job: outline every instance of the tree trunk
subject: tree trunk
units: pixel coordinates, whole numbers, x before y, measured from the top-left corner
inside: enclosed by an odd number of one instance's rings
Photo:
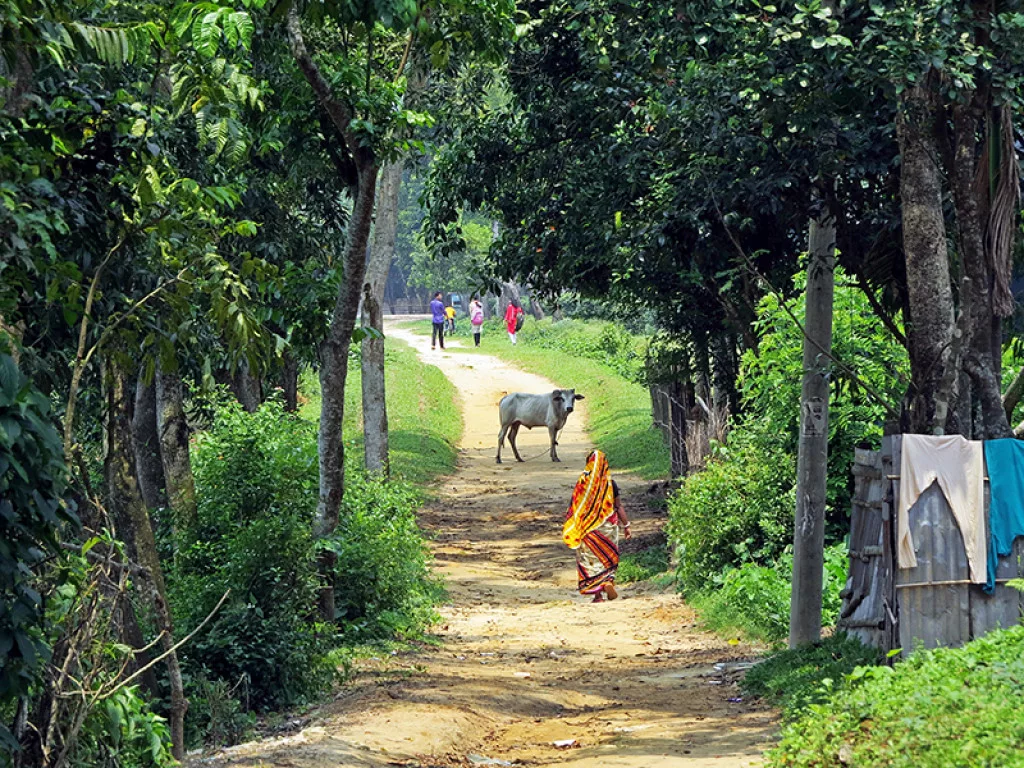
[[[143,375],[140,371],[136,387],[134,409],[132,420],[132,437],[139,487],[146,505],[151,510],[168,506],[157,423],[156,390],[155,380],[146,383]]]
[[[935,133],[938,119],[935,74],[931,72],[923,84],[906,91],[897,116],[897,128],[901,157],[900,185],[904,247],[910,315],[907,329],[908,349],[911,366],[911,384],[907,404],[909,410],[907,427],[913,432],[926,432],[935,419],[936,402],[953,339],[954,311],[942,201],[942,174],[939,165],[940,152]]]
[[[290,352],[286,349],[282,356],[282,389],[284,394],[285,410],[290,413],[295,413],[298,409],[298,388],[299,366],[298,362]]]
[[[711,366],[709,352],[710,341],[707,335],[703,335],[696,343],[694,351],[696,379],[695,386],[696,396],[707,404],[711,403]]]
[[[492,298],[487,292],[480,296],[481,300],[484,321],[491,319],[494,315],[492,302]]]
[[[545,313],[539,302],[532,292],[529,299],[530,303],[530,310],[535,319],[539,321],[545,319]]]
[[[259,379],[252,374],[248,361],[243,357],[233,378],[232,388],[237,398],[247,413],[255,413],[261,402],[261,389]]]
[[[827,207],[810,225],[808,275],[807,279],[800,431],[798,457],[789,647],[820,641],[822,610],[824,539],[828,446],[829,384],[831,361],[835,252],[835,220]]]
[[[344,488],[344,448],[343,437],[344,397],[349,351],[361,296],[366,265],[366,250],[373,216],[378,168],[376,155],[350,127],[355,114],[349,101],[337,98],[306,47],[301,28],[297,4],[292,4],[287,13],[287,33],[293,57],[337,132],[333,138],[343,145],[345,156],[337,169],[342,180],[351,191],[353,206],[347,228],[347,241],[344,259],[344,277],[341,283],[328,332],[320,348],[322,364],[320,377],[322,400],[318,442],[320,479],[319,500],[313,524],[313,535],[321,539],[331,536],[337,527]],[[325,620],[333,621],[336,615],[333,586],[336,555],[324,548],[319,558],[323,584],[320,594],[320,611]]]
[[[735,340],[730,333],[720,333],[713,338],[712,351],[713,404],[716,411],[736,416],[739,412],[736,382],[738,376]]]
[[[692,395],[688,390],[693,387],[689,383],[676,380],[669,385],[669,408],[670,470],[673,478],[682,478],[688,476],[690,465],[687,447],[687,420],[691,406]]]
[[[380,338],[368,336],[362,340],[362,391],[365,468],[372,472],[389,473],[389,454],[388,423],[385,393],[385,341],[383,337],[383,316],[381,304],[387,277],[394,254],[398,219],[398,207],[403,168],[402,161],[396,161],[383,168],[379,185],[373,244],[364,279],[363,308],[363,324],[380,333]]]
[[[122,526],[130,538],[139,563],[148,573],[151,603],[157,627],[161,632],[160,647],[168,654],[166,661],[170,691],[169,719],[173,754],[178,761],[184,760],[184,718],[188,704],[184,694],[181,672],[176,653],[173,649],[173,625],[166,599],[166,587],[156,547],[156,543],[147,509],[136,482],[136,471],[132,449],[131,404],[126,372],[114,361],[107,366],[108,385],[106,454],[104,464],[110,506],[116,520],[122,521]]]
[[[514,301],[521,307],[521,300],[519,287],[513,282],[503,282],[501,294],[498,307],[500,316],[504,316],[510,303]]]
[[[344,259],[345,273],[339,291],[327,337],[321,346],[322,367],[320,376],[322,400],[319,435],[320,495],[313,528],[316,538],[330,537],[337,527],[344,487],[344,445],[342,437],[344,414],[344,394],[349,354],[365,269],[365,254],[373,214],[377,168],[372,162],[360,169],[360,179],[348,227],[348,242]],[[320,556],[321,569],[325,583],[320,595],[320,611],[325,620],[333,621],[335,617],[333,574],[336,562],[335,554],[325,549]]]
[[[972,101],[954,108],[955,142],[951,183],[960,239],[961,260],[969,282],[966,289],[971,296],[961,298],[963,312],[969,313],[966,337],[962,342],[964,353],[964,369],[971,378],[972,390],[981,404],[982,428],[976,437],[988,439],[1012,436],[1012,432],[1003,407],[1000,382],[996,372],[996,361],[1001,357],[1000,319],[995,315],[993,305],[993,276],[984,242],[984,230],[975,195],[976,150],[980,116],[979,103]],[[959,360],[952,356],[947,365],[958,365]]]
[[[139,678],[143,687],[154,700],[160,696],[159,685],[154,667],[148,667],[152,658],[149,651],[144,650],[147,644],[139,626],[134,606],[131,600],[124,597],[117,602],[118,615],[116,621],[120,631],[121,641],[136,650],[128,669],[129,674],[133,674],[144,668]]]
[[[190,463],[189,446],[189,432],[183,406],[183,386],[179,373],[158,371],[156,379],[156,397],[158,430],[163,469],[169,504],[172,510],[176,533],[194,530],[197,519],[197,505],[194,480]]]

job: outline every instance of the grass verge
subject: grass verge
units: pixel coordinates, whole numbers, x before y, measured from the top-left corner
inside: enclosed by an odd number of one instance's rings
[[[606,453],[613,470],[628,470],[645,479],[667,478],[670,468],[669,451],[661,432],[652,426],[650,395],[646,387],[628,380],[601,362],[576,356],[559,349],[531,346],[528,332],[522,332],[519,344],[512,346],[504,332],[493,323],[485,327],[481,348],[473,348],[468,322],[463,321],[453,338],[466,345],[459,353],[493,355],[526,370],[550,379],[559,387],[574,388],[586,397],[587,420],[585,426],[593,443]],[[431,326],[429,320],[415,320],[403,326],[421,335],[430,336]]]
[[[836,634],[817,643],[794,649],[784,649],[770,655],[749,670],[741,684],[745,695],[760,698],[781,708],[786,718],[792,720],[801,714],[809,706],[826,700],[858,666],[873,666],[881,662],[881,653],[844,634]]]
[[[665,544],[657,544],[634,553],[622,555],[616,575],[616,581],[620,583],[628,583],[652,580],[663,580],[659,577],[667,576],[669,581],[675,576],[670,571],[670,558],[668,548]]]
[[[960,648],[914,652],[909,659],[894,666],[859,666],[846,676],[839,688],[820,703],[811,704],[783,730],[781,743],[769,752],[767,765],[779,768],[783,766],[829,767],[854,766],[888,766],[896,768],[971,766],[1024,766],[1024,709],[1019,705],[1024,691],[1024,626],[995,631]]]
[[[457,445],[462,433],[463,423],[454,386],[437,367],[421,363],[413,349],[399,341],[393,340],[387,345],[385,368],[392,475],[419,488],[455,470],[457,454]],[[361,373],[357,358],[352,357],[347,378],[344,432],[346,448],[350,457],[362,463],[363,446],[361,392]],[[316,422],[320,413],[320,387],[315,371],[307,370],[302,377],[300,389],[306,400],[299,411],[302,416]]]

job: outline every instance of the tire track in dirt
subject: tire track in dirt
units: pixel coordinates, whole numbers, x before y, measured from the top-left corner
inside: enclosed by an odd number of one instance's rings
[[[575,594],[575,561],[560,540],[561,523],[571,488],[591,447],[583,429],[586,402],[570,417],[559,441],[560,465],[547,459],[547,430],[519,431],[520,452],[533,460],[495,465],[498,399],[509,391],[545,392],[553,388],[551,381],[516,369],[495,357],[429,349],[429,340],[391,326],[387,334],[413,345],[425,361],[438,365],[459,390],[465,423],[456,474],[441,481],[438,500],[421,511],[421,523],[434,537],[435,568],[447,581],[451,602],[441,608],[440,645],[361,665],[356,683],[342,691],[334,702],[317,710],[302,729],[292,735],[232,747],[200,762],[236,766],[289,766],[293,768],[502,765],[622,768],[651,768],[755,765],[778,725],[773,710],[737,700],[734,674],[713,667],[751,655],[755,650],[698,630],[693,613],[677,596],[630,584],[620,589],[620,600],[595,605]],[[662,522],[646,510],[643,482],[617,472],[637,537],[657,534]],[[575,740],[575,746],[559,750],[554,741]],[[508,342],[486,336],[483,344]]]

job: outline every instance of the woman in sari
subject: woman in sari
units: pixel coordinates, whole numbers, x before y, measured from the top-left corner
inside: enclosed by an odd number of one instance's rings
[[[627,539],[631,537],[630,524],[619,496],[617,483],[611,479],[607,459],[602,451],[596,450],[588,456],[585,469],[576,484],[563,528],[563,540],[576,554],[578,573],[578,589],[581,594],[594,596],[593,602],[602,602],[606,599],[613,600],[618,596],[614,586],[614,580],[619,561],[619,534],[621,526]]]

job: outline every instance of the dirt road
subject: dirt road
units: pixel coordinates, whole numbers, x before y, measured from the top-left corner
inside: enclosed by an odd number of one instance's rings
[[[509,451],[504,465],[495,465],[498,399],[507,391],[550,391],[553,383],[489,357],[429,350],[429,342],[397,327],[388,336],[408,341],[456,383],[466,420],[457,473],[442,483],[438,501],[422,512],[422,525],[433,534],[436,567],[448,583],[451,601],[442,608],[441,645],[365,664],[357,681],[293,735],[226,749],[209,762],[235,766],[289,766],[294,768],[501,765],[622,768],[651,768],[754,765],[777,725],[772,711],[741,701],[729,664],[752,654],[749,648],[728,643],[696,628],[693,613],[673,594],[626,585],[619,600],[595,605],[576,594],[574,560],[560,540],[561,522],[571,488],[592,446],[584,433],[585,407],[572,414],[559,442],[560,465],[547,459],[547,430],[520,431],[519,446],[527,464],[515,463]],[[646,483],[618,474],[637,536],[651,535],[661,525],[642,500]],[[508,343],[493,336],[487,342]]]

